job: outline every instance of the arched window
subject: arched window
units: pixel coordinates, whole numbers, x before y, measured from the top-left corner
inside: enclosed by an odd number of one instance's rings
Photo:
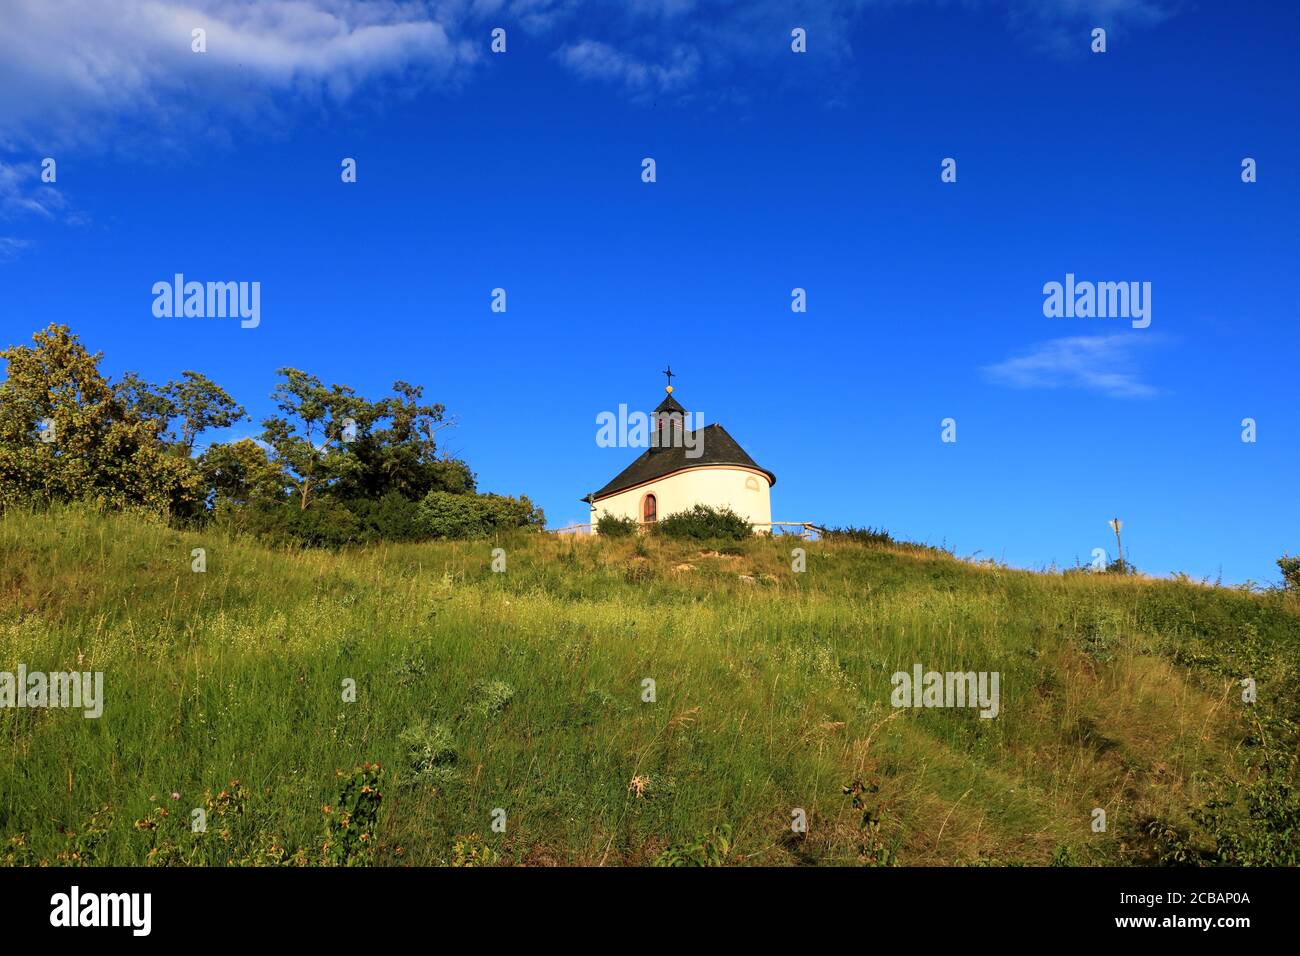
[[[646,494],[642,501],[642,518],[644,523],[654,523],[657,519],[657,503],[655,494]]]

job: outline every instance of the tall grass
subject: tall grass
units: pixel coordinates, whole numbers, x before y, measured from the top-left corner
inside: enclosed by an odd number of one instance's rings
[[[1195,840],[1194,812],[1211,797],[1211,782],[1250,781],[1258,771],[1248,755],[1262,718],[1294,724],[1300,614],[1294,599],[1163,581],[1019,572],[878,543],[806,542],[807,571],[792,572],[790,541],[757,539],[719,549],[664,540],[582,540],[533,535],[486,542],[377,546],[345,553],[276,551],[212,532],[181,532],[144,518],[70,509],[0,517],[0,670],[104,671],[106,707],[97,721],[66,710],[0,709],[0,860],[132,864],[166,861],[159,841],[191,848],[193,862],[320,862],[327,818],[342,792],[336,772],[378,761],[382,805],[362,862],[429,864],[478,860],[533,864],[643,864],[678,857],[725,831],[728,864],[869,863],[892,857],[905,864],[1144,862],[1157,829]],[[918,663],[931,670],[1001,672],[1001,715],[984,721],[971,709],[892,709],[890,675]],[[187,832],[192,808],[229,805],[238,779],[238,805],[199,838]],[[1242,704],[1237,680],[1255,678],[1259,702]],[[506,573],[491,571],[492,547],[506,549]],[[191,549],[206,549],[207,572],[191,571]],[[1092,832],[1093,809],[1107,810],[1107,831]],[[794,810],[806,813],[807,833],[791,831]],[[505,810],[505,832],[492,829],[495,810]]]

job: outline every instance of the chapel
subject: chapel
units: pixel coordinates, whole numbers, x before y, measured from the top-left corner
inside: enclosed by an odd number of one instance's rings
[[[717,508],[727,507],[751,522],[756,533],[771,532],[770,490],[777,477],[757,464],[721,424],[710,424],[696,431],[688,431],[690,419],[684,406],[674,397],[670,370],[665,399],[655,408],[650,422],[653,432],[649,448],[602,487],[581,499],[590,505],[592,532],[603,514],[633,518],[645,527],[668,515],[702,504]]]

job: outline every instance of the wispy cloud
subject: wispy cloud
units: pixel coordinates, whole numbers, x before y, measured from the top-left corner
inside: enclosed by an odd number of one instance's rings
[[[154,127],[179,124],[195,112],[211,125],[213,107],[237,110],[271,92],[340,101],[373,78],[448,79],[480,57],[482,44],[456,37],[457,16],[466,16],[467,6],[451,2],[433,5],[407,0],[167,0],[5,0],[0,12],[0,147],[37,143],[49,146],[90,138],[101,131],[96,121],[127,119],[134,124]],[[193,53],[191,34],[196,27],[206,30],[206,53]]]
[[[807,31],[809,49],[818,55],[804,70],[822,87],[830,80],[824,70],[854,56],[851,37],[876,12],[907,3],[936,17],[951,15],[952,0],[753,0],[742,4],[729,0],[633,0],[612,4],[527,0],[528,4],[547,9],[547,21],[581,37],[559,51],[559,60],[584,79],[605,81],[639,95],[648,92],[680,93],[690,86],[710,85],[715,93],[742,73],[750,75],[765,62],[789,55],[790,30],[797,25]],[[1167,18],[1182,0],[964,0],[968,11],[1006,23],[1012,33],[1052,55],[1087,55],[1090,27],[1102,26],[1111,29],[1147,27]],[[579,8],[585,13],[600,6],[601,17],[569,17]]]
[[[55,185],[41,182],[41,168],[36,163],[12,164],[0,160],[0,222],[15,222],[34,219],[73,225],[84,225],[88,220],[83,214],[72,209],[65,195]],[[10,261],[23,251],[35,245],[31,240],[10,236],[0,237],[0,262]]]
[[[1172,16],[1183,0],[1016,0],[1008,5],[1007,15],[1012,27],[1028,41],[1047,52],[1064,56],[1084,56],[1088,47],[1080,42],[1079,27],[1102,27],[1110,31],[1149,28]]]
[[[58,218],[67,208],[67,200],[55,186],[40,183],[40,169],[33,164],[30,170],[0,161],[0,218],[16,218],[22,215],[31,215],[50,220]]]
[[[155,144],[184,140],[198,129],[219,137],[229,116],[273,111],[288,99],[324,104],[343,101],[379,81],[387,91],[463,84],[487,58],[488,27],[516,28],[551,47],[558,62],[582,79],[608,83],[635,96],[708,88],[725,97],[728,84],[788,52],[790,28],[806,28],[815,56],[803,73],[810,77],[853,54],[850,37],[876,10],[907,1],[947,16],[952,0],[753,0],[430,0],[3,0],[0,4],[0,150],[94,142],[108,130],[119,136],[129,130]],[[974,10],[1006,18],[1013,30],[1037,35],[1048,46],[1063,32],[1081,49],[1078,30],[1095,23],[1145,25],[1166,17],[1173,0],[970,0]],[[207,53],[191,52],[191,30],[205,29]]]
[[[648,63],[621,51],[606,43],[592,40],[583,40],[564,47],[556,54],[559,60],[581,78],[607,81],[620,85],[635,94],[679,92],[689,86],[699,73],[701,57],[698,51],[688,46],[678,45],[665,53],[665,63]]]
[[[0,262],[5,262],[13,258],[19,253],[30,246],[31,242],[27,240],[11,237],[0,236]]]
[[[1145,398],[1159,394],[1159,389],[1140,380],[1135,353],[1156,341],[1156,337],[1148,335],[1116,334],[1117,335],[1068,337],[1043,343],[1025,353],[985,367],[981,370],[990,381],[1016,388],[1072,388],[1099,392],[1115,398]]]

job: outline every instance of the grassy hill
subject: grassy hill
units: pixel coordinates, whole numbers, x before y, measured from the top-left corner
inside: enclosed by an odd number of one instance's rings
[[[791,572],[791,540],[759,540],[719,550],[657,540],[563,540],[537,534],[508,541],[391,546],[344,553],[280,552],[210,532],[179,532],[139,517],[64,510],[0,517],[0,670],[103,671],[106,701],[101,719],[57,709],[0,709],[0,860],[12,863],[404,863],[643,864],[673,860],[730,864],[1296,862],[1300,812],[1295,787],[1300,660],[1300,604],[1294,597],[1105,575],[1046,575],[975,565],[927,549],[808,542],[806,572]],[[889,675],[920,664],[930,670],[1000,672],[1000,715],[987,721],[968,709],[893,709]],[[1240,678],[1257,681],[1258,702],[1242,703]],[[207,832],[190,832],[193,808],[206,810]],[[206,549],[206,573],[191,571],[191,549]],[[807,834],[791,832],[795,807],[806,812]],[[1107,831],[1092,832],[1093,808],[1107,811]],[[505,548],[506,572],[490,569],[495,546]],[[506,811],[505,833],[491,830],[495,809]],[[654,680],[655,702],[642,701],[645,679]],[[346,680],[356,681],[356,701],[343,700]]]

